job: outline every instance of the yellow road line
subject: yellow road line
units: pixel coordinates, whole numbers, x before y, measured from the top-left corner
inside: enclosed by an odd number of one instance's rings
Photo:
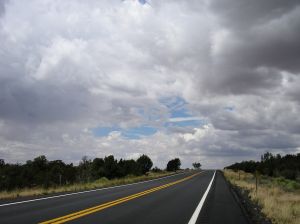
[[[82,217],[102,210],[111,207],[128,201],[151,193],[171,186],[187,180],[199,174],[200,173],[196,173],[196,174],[191,175],[182,179],[166,184],[157,187],[144,191],[131,195],[112,201],[96,206],[76,212],[63,216],[46,221],[39,223],[42,224],[58,224],[63,223]]]

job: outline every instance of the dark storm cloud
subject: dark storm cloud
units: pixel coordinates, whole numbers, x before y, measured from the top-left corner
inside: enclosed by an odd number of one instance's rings
[[[275,1],[271,0],[259,1],[246,1],[229,0],[225,1],[212,1],[210,7],[218,22],[223,33],[220,31],[216,33],[217,39],[217,49],[213,57],[213,61],[212,78],[207,81],[209,86],[215,90],[225,93],[241,94],[250,93],[257,94],[258,90],[260,95],[262,91],[280,87],[282,79],[280,71],[287,71],[292,73],[299,74],[300,70],[300,33],[300,5],[299,1]],[[218,38],[222,40],[218,46]]]
[[[299,0],[251,0],[253,1],[245,0],[228,0],[220,1],[216,0],[212,0],[207,2],[211,10],[218,15],[220,23],[230,28],[235,29],[240,29],[244,30],[245,27],[250,28],[274,19],[277,19],[293,10],[295,7],[299,6]]]
[[[54,121],[65,120],[65,121],[77,119],[83,115],[85,109],[87,109],[88,100],[90,100],[87,96],[87,92],[79,86],[67,86],[69,85],[56,86],[50,83],[27,83],[20,80],[3,80],[2,78],[0,86],[0,115],[2,119],[13,120],[21,122],[38,123],[46,123]]]
[[[281,76],[278,70],[265,68],[260,69],[258,68],[240,67],[240,64],[235,64],[226,63],[226,65],[216,66],[212,73],[211,77],[204,81],[205,84],[210,88],[211,88],[211,92],[223,94],[256,94],[260,95],[261,93],[277,87],[281,84]]]

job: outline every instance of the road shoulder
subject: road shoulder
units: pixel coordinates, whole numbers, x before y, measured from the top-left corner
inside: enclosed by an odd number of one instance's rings
[[[262,212],[262,207],[258,205],[259,204],[253,202],[249,196],[249,192],[231,184],[230,182],[226,180],[226,181],[230,188],[233,195],[243,211],[245,215],[251,224],[272,224],[271,220],[268,219]]]

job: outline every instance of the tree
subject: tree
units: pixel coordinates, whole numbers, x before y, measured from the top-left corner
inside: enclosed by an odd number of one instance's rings
[[[108,177],[106,178],[111,179],[117,177],[118,168],[118,164],[117,159],[116,161],[113,155],[110,155],[104,158],[104,167],[105,177]]]
[[[90,180],[91,174],[92,161],[90,159],[89,160],[87,156],[83,156],[81,162],[80,160],[78,168],[80,176],[79,177],[81,181],[88,182]]]
[[[137,160],[137,163],[139,166],[141,170],[142,174],[144,174],[148,172],[149,172],[149,171],[153,165],[153,163],[150,158],[146,155],[144,155],[140,156]]]
[[[5,163],[6,162],[2,159],[0,159],[0,168],[3,167],[4,167]]]
[[[196,162],[192,164],[195,169],[200,169],[201,165],[199,162]]]
[[[46,157],[47,156],[42,155],[40,156],[39,156],[35,158],[34,159],[32,163],[32,164],[35,168],[39,170],[43,170],[47,169],[48,161]]]
[[[92,163],[91,172],[91,174],[94,180],[97,179],[98,179],[104,176],[105,175],[104,170],[104,160],[101,158],[95,158]]]
[[[64,173],[65,168],[66,164],[61,160],[57,160],[53,161],[49,161],[49,178],[52,186],[53,185],[61,185],[64,181],[65,183],[66,177]]]
[[[167,171],[176,171],[180,169],[181,163],[181,162],[179,158],[175,158],[175,159],[169,161],[167,165]]]
[[[132,159],[130,160],[126,160],[120,159],[118,163],[118,177],[123,177],[130,174],[135,175],[140,175],[141,173],[141,169],[139,165],[136,161]]]
[[[33,175],[34,173],[33,178],[34,178],[33,185],[41,185],[45,187],[47,187],[49,186],[48,167],[48,161],[46,157],[47,156],[42,155],[35,158],[34,159],[31,164],[31,168]],[[21,169],[22,171],[22,166]]]

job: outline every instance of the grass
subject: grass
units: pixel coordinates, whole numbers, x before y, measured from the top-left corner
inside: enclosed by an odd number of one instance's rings
[[[12,199],[20,197],[33,196],[47,195],[52,194],[66,192],[73,192],[107,187],[120,185],[134,183],[153,179],[170,175],[175,172],[168,172],[164,171],[159,173],[150,172],[149,174],[140,176],[135,176],[131,175],[121,178],[112,179],[110,180],[104,177],[95,181],[87,183],[78,183],[74,184],[48,188],[37,187],[35,188],[28,188],[18,189],[10,191],[0,191],[0,199]]]
[[[267,217],[271,219],[273,224],[300,224],[300,183],[295,181],[288,180],[283,178],[274,178],[263,176],[258,176],[258,188],[257,193],[255,187],[255,177],[253,174],[247,173],[241,171],[237,172],[230,170],[224,170],[224,174],[227,180],[229,180],[232,184],[237,186],[245,190],[249,191],[249,195],[253,201],[257,203],[262,207],[262,211]]]

